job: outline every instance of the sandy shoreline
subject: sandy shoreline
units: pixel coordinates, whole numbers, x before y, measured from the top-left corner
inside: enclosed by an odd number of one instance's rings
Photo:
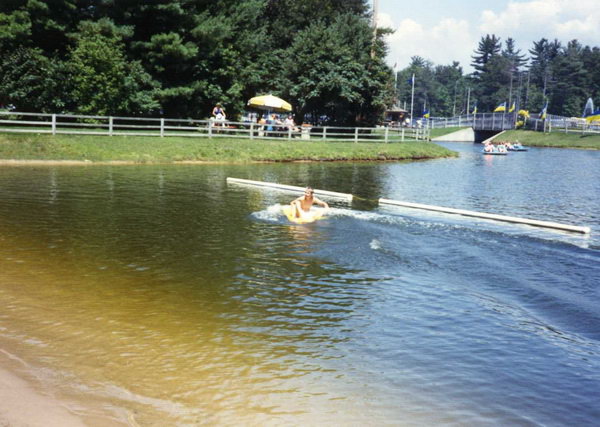
[[[65,403],[45,394],[40,390],[36,390],[31,378],[26,379],[25,371],[27,366],[25,362],[4,350],[0,350],[0,426],[58,426],[73,427],[86,425],[83,420],[71,412],[65,407]]]
[[[109,416],[105,417],[97,414],[91,415],[96,412],[92,403],[88,409],[85,398],[80,401],[72,401],[58,396],[38,381],[32,373],[28,371],[28,364],[16,356],[0,348],[0,427],[74,427],[97,426],[137,426],[133,419],[126,423],[120,422]]]

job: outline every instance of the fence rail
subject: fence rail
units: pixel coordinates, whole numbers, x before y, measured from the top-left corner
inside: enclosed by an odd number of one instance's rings
[[[220,121],[210,120],[100,116],[88,116],[82,115],[10,112],[0,111],[0,132],[61,134],[76,135],[133,136],[225,138],[263,139],[268,140],[297,139],[302,140],[363,143],[367,142],[390,143],[414,140],[427,140],[429,136],[429,128],[353,127],[319,126],[288,126],[284,124],[261,124],[249,122]]]

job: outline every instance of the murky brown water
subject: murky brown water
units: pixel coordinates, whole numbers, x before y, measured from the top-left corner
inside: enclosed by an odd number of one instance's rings
[[[572,417],[572,407],[591,409],[578,412],[580,423],[595,419],[593,397],[600,389],[597,376],[600,360],[595,331],[598,317],[577,294],[593,295],[593,276],[599,271],[597,249],[573,244],[578,237],[553,237],[504,225],[412,217],[377,211],[371,201],[357,201],[352,207],[334,203],[334,215],[309,226],[289,225],[277,208],[294,195],[226,186],[226,176],[281,182],[357,194],[372,200],[408,190],[406,174],[421,186],[439,171],[464,163],[460,174],[472,169],[484,186],[487,173],[498,183],[493,165],[473,165],[463,159],[414,165],[315,164],[230,166],[186,166],[0,167],[0,348],[44,390],[69,401],[71,410],[86,417],[91,425],[124,424],[150,426],[177,425],[394,425],[550,423]],[[462,186],[449,196],[481,204],[479,189]],[[413,201],[451,206],[426,195],[447,196],[438,188]],[[501,190],[496,195],[506,206],[518,199],[515,210],[524,209],[525,193],[503,200]],[[419,175],[429,167],[434,175],[424,181]],[[566,399],[547,390],[567,392]],[[550,219],[558,213],[545,209]]]

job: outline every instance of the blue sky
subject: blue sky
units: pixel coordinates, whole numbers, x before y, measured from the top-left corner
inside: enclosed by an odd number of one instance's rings
[[[532,46],[532,42],[543,38],[552,39],[556,38],[564,44],[575,38],[585,45],[600,46],[600,0],[445,0],[430,0],[419,2],[407,2],[395,0],[379,0],[378,25],[393,28],[396,32],[387,39],[390,50],[387,61],[391,67],[396,62],[399,70],[409,64],[411,56],[418,55],[430,60],[435,64],[448,65],[454,60],[458,60],[466,73],[472,71],[470,66],[471,56],[482,36],[486,34],[495,34],[503,40],[509,37],[515,39],[518,48],[525,54]]]

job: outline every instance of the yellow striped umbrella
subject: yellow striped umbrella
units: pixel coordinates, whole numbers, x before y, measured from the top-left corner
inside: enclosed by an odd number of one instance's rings
[[[292,105],[282,99],[270,94],[269,95],[257,96],[250,99],[247,104],[250,107],[256,108],[269,111],[282,112],[288,112],[292,110]]]

